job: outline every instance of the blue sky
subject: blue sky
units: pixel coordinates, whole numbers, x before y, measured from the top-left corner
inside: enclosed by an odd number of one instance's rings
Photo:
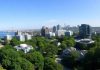
[[[92,26],[100,26],[100,0],[0,0],[0,30],[11,29],[35,29],[40,28],[45,25],[46,26],[50,27],[54,25],[61,24],[63,26],[64,24],[74,26],[79,25],[84,23],[89,24]]]

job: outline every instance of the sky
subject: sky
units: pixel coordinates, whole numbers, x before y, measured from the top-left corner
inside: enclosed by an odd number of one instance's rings
[[[59,24],[63,26],[65,25],[76,26],[82,24],[90,24],[92,26],[98,26],[99,28],[100,24],[100,0],[0,0],[0,30],[15,29],[37,29],[42,27],[43,26],[51,27],[55,25]]]

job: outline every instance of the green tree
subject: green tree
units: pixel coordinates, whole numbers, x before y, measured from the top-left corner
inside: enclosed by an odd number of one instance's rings
[[[3,68],[1,64],[0,66],[0,70],[7,70]]]
[[[23,43],[25,43],[31,45],[34,47],[36,47],[36,42],[32,40],[35,40],[33,39],[31,40],[28,40]]]
[[[15,46],[20,44],[22,42],[18,41],[19,40],[15,37],[10,41],[10,45]]]
[[[26,59],[30,61],[31,63],[35,65],[35,69],[38,70],[43,70],[44,62],[44,58],[41,53],[34,51],[36,52],[30,53],[29,52],[26,56]]]
[[[45,46],[43,42],[38,42],[39,51],[41,51],[43,53],[45,49]]]
[[[66,37],[58,38],[58,40],[59,42],[64,43],[62,42],[66,43],[67,47],[71,47],[75,46],[75,41],[74,37],[68,37],[64,36]]]
[[[27,60],[21,57],[18,52],[17,52],[13,49],[9,48],[5,48],[5,47],[1,49],[0,50],[0,62],[5,69],[10,70],[34,70],[33,64]],[[23,67],[24,66],[26,67]]]
[[[22,70],[34,70],[34,67],[32,63],[27,60],[23,58],[18,58],[17,63],[18,61]]]
[[[56,55],[58,51],[58,47],[54,45],[50,44],[46,47],[46,55],[48,56],[52,56]]]
[[[67,48],[66,42],[62,42],[60,46],[61,49],[63,50]]]
[[[68,47],[72,47],[75,46],[75,39],[73,37],[69,37],[68,39],[67,37],[66,43]]]
[[[90,49],[86,55],[85,56],[83,60],[83,64],[82,62],[83,66],[83,69],[86,70],[86,69],[89,70],[95,70],[100,69],[100,47],[98,47]]]
[[[55,63],[54,59],[49,57],[46,57],[44,63],[44,70],[63,70],[62,66],[59,64]]]
[[[73,68],[77,66],[77,62],[79,58],[80,54],[79,56],[79,52],[75,51],[73,51],[68,55],[67,55],[64,57],[63,57],[62,61],[63,65],[69,67]]]

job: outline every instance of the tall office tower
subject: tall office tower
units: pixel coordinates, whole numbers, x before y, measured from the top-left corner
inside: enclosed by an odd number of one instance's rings
[[[41,35],[44,36],[48,35],[49,33],[49,29],[50,28],[46,27],[43,26],[41,30]]]
[[[31,40],[32,39],[32,35],[28,34],[25,34],[25,40]]]
[[[61,27],[58,23],[57,28],[58,31],[59,29],[60,31]]]
[[[57,31],[57,27],[55,25],[53,28],[53,32],[56,32]]]
[[[67,36],[72,36],[73,35],[73,31],[66,31],[65,34]]]
[[[91,38],[91,29],[90,25],[85,24],[81,24],[81,26],[79,26],[79,36],[82,38]]]
[[[20,41],[24,42],[25,40],[25,36],[23,35],[17,35],[16,38]]]
[[[45,36],[45,28],[47,27],[43,26],[41,30],[41,36]]]
[[[3,38],[6,40],[12,40],[12,36],[11,35],[7,35]]]
[[[16,33],[15,31],[15,35],[22,35],[22,32],[21,31],[17,31]]]
[[[67,30],[57,30],[55,34],[57,35],[55,36],[60,36],[58,37],[63,36],[64,36],[66,31]]]

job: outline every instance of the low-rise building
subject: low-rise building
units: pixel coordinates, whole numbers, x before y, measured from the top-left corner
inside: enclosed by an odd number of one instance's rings
[[[19,45],[14,47],[17,51],[22,50],[25,52],[23,53],[28,53],[32,48],[33,50],[33,47],[29,45],[25,44],[21,44]]]
[[[62,56],[65,57],[63,56],[71,55],[69,54],[73,51],[76,51],[76,48],[72,47],[67,47],[69,48],[66,48],[63,52]]]
[[[79,40],[74,40],[78,43],[85,44],[91,44],[95,42],[96,41],[94,41],[91,39],[81,39]]]
[[[79,58],[76,58],[79,60],[84,57],[84,56],[87,52],[87,50],[77,50],[77,49],[73,47],[68,47],[70,48],[67,48],[63,51],[62,56],[62,57],[69,56],[70,56],[71,52],[75,51],[78,52],[79,56]]]
[[[80,55],[79,59],[83,58],[84,56],[87,52],[87,50],[79,50],[77,51],[81,54]]]

